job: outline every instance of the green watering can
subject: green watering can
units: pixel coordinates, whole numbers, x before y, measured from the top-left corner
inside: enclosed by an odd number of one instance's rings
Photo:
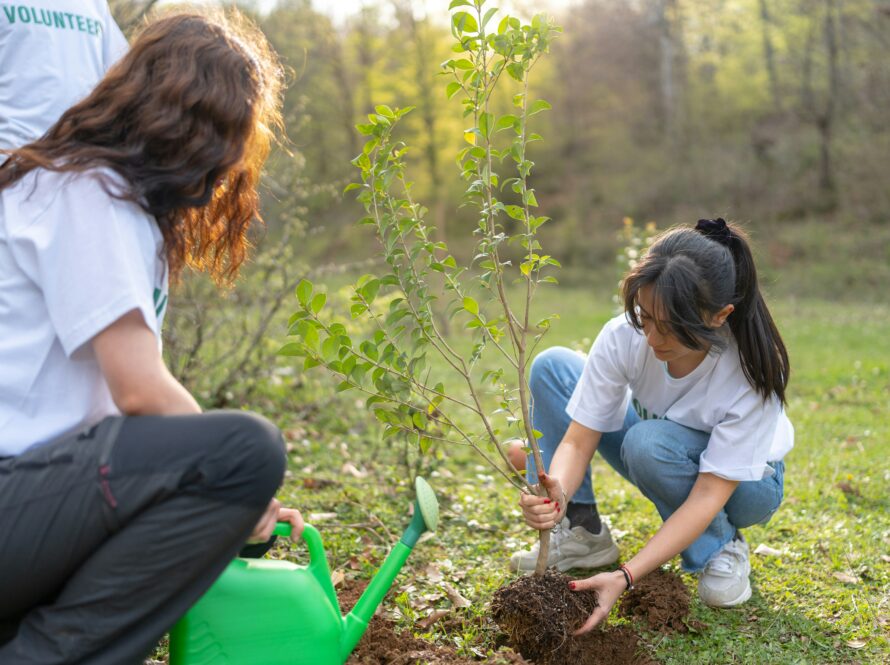
[[[415,484],[417,497],[412,521],[350,613],[344,617],[340,611],[320,534],[314,527],[306,524],[302,536],[308,547],[311,562],[305,567],[287,561],[236,558],[206,593],[170,631],[170,665],[340,665],[345,662],[365,631],[370,620],[422,533],[436,530],[439,517],[438,504],[433,490],[423,478],[417,477]],[[290,536],[291,525],[279,523],[274,531],[276,535]]]

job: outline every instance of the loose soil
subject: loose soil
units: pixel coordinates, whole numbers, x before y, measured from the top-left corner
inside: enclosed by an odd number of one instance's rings
[[[346,665],[479,665],[479,661],[458,656],[455,649],[438,645],[413,637],[410,633],[397,632],[395,623],[376,614],[369,623],[368,629],[348,660]],[[347,612],[355,604],[368,583],[346,580],[337,591],[342,612]],[[492,665],[531,665],[516,653],[508,650],[500,652],[486,661]]]
[[[663,570],[658,570],[649,574],[633,589],[622,596],[618,612],[623,616],[641,621],[646,630],[655,631],[666,634],[673,632],[687,632],[688,628],[685,620],[689,613],[690,593],[680,577],[673,573]]]
[[[688,631],[686,620],[689,610],[690,593],[678,575],[665,571],[654,571],[622,598],[618,613],[633,623],[597,629],[577,638],[570,634],[583,624],[596,605],[595,593],[589,592],[574,592],[567,587],[571,577],[549,570],[544,576],[524,576],[499,589],[491,602],[491,618],[506,632],[506,644],[518,651],[502,650],[485,662],[494,665],[658,665],[642,650],[638,630],[666,633]],[[455,649],[434,644],[412,636],[409,632],[398,632],[395,623],[381,616],[375,616],[346,665],[477,665],[480,661],[457,655]],[[345,613],[354,605],[368,583],[346,580],[338,590],[341,607]]]
[[[520,578],[498,590],[492,602],[492,617],[508,635],[508,644],[516,649],[527,659],[538,665],[649,665],[656,662],[640,650],[639,636],[633,627],[626,625],[597,629],[576,638],[570,634],[582,625],[596,605],[595,593],[575,592],[568,588],[569,577],[550,571],[545,576]],[[618,613],[636,624],[641,623],[644,630],[655,630],[666,633],[689,630],[684,622],[689,610],[690,594],[680,578],[672,573],[658,570],[654,572],[623,597]]]

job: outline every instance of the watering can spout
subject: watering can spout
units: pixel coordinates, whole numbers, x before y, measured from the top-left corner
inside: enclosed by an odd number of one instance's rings
[[[402,537],[389,554],[350,613],[344,619],[344,627],[341,644],[342,662],[346,660],[366,630],[369,622],[419,538],[426,531],[434,531],[438,524],[438,504],[433,490],[423,478],[417,477],[415,483],[417,497],[414,506],[414,512],[411,522]]]

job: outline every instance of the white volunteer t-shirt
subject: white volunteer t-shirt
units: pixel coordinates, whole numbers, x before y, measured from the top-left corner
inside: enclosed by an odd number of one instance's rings
[[[577,385],[566,409],[569,416],[583,426],[601,432],[620,431],[630,402],[642,419],[664,418],[693,429],[710,433],[710,441],[700,457],[700,471],[739,481],[759,480],[774,473],[766,462],[781,460],[793,446],[794,433],[792,425],[775,395],[765,402],[745,378],[734,339],[722,352],[712,351],[690,375],[679,378],[671,377],[664,362],[657,359],[641,333],[633,328],[623,314],[608,322],[594,342]]]
[[[92,425],[107,416],[119,414],[92,350],[91,339],[127,312],[137,309],[158,339],[167,302],[167,268],[161,252],[163,238],[154,219],[135,204],[110,197],[99,182],[102,175],[120,184],[120,177],[107,170],[62,174],[36,169],[9,188],[0,191],[0,399],[0,456],[17,455],[31,446]]]
[[[42,136],[68,108],[86,96],[128,47],[126,40],[112,17],[106,0],[26,0],[22,2],[0,2],[0,149],[17,148]],[[0,163],[6,159],[0,155]]]

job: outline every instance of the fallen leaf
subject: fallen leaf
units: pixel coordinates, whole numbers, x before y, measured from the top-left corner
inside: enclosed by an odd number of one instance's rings
[[[836,488],[840,490],[847,495],[851,495],[859,497],[861,496],[860,490],[855,486],[850,483],[846,482],[842,482],[835,485]]]
[[[469,607],[473,604],[459,593],[460,592],[447,582],[443,582],[441,585],[442,589],[447,593],[455,608],[464,608]]]
[[[327,521],[337,518],[337,513],[333,512],[322,512],[318,513],[310,513],[308,517],[308,523],[315,523]]]
[[[336,570],[331,574],[331,579],[332,583],[335,588],[345,580],[345,575],[341,570]]]
[[[332,480],[314,477],[306,477],[302,479],[302,485],[304,489],[320,489],[331,486],[337,485],[338,483]]]
[[[434,564],[428,564],[424,570],[424,574],[430,582],[437,583],[443,581],[444,577],[440,569]]]
[[[862,649],[867,645],[867,641],[862,639],[857,639],[846,642],[847,646],[854,649]]]
[[[855,576],[842,572],[834,572],[832,576],[844,583],[849,584],[859,584],[860,580]]]
[[[778,550],[764,544],[760,544],[754,551],[754,555],[770,556],[780,557],[785,553],[781,550]]]
[[[341,468],[341,473],[350,475],[354,477],[359,479],[367,477],[368,473],[367,471],[358,468],[350,462],[345,462]]]
[[[428,629],[432,625],[445,616],[449,614],[451,610],[447,609],[440,609],[433,611],[425,618],[417,622],[417,625],[424,629]]]

